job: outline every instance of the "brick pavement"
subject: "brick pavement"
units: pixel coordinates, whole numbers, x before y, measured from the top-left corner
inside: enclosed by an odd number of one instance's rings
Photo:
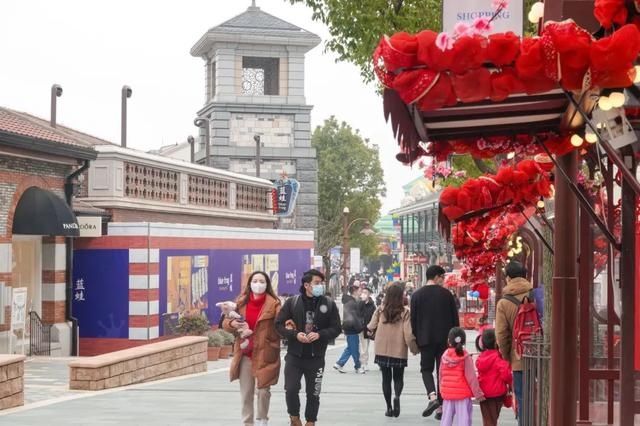
[[[72,392],[61,387],[62,379],[66,379],[66,362],[53,360],[47,365],[47,360],[38,360],[27,366],[26,398],[29,405],[19,409],[0,414],[0,425],[20,426],[25,425],[67,426],[78,425],[129,425],[170,426],[214,425],[219,426],[240,425],[240,406],[237,383],[228,383],[228,361],[209,363],[209,372],[197,375],[100,392]],[[337,346],[331,348],[327,355],[328,370],[324,378],[319,420],[318,424],[363,426],[392,425],[396,426],[415,425],[438,425],[433,418],[423,419],[420,415],[425,403],[424,391],[419,371],[419,357],[411,358],[405,377],[405,388],[402,399],[402,412],[399,418],[385,418],[384,413],[384,404],[380,389],[380,373],[375,369],[364,375],[357,375],[352,372],[342,374],[330,369],[344,346],[344,340],[338,340]],[[270,426],[288,425],[282,377],[279,384],[272,388],[271,417]],[[512,411],[505,411],[500,425],[516,426]],[[474,425],[482,425],[478,406],[474,410]]]

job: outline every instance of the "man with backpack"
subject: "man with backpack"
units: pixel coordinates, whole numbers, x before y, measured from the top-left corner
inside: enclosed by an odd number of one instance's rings
[[[510,261],[505,268],[507,284],[503,290],[503,298],[497,303],[496,312],[496,335],[499,348],[503,359],[510,363],[513,373],[513,390],[517,401],[518,413],[518,425],[522,424],[520,407],[522,407],[522,383],[523,375],[521,358],[522,352],[522,344],[537,334],[541,332],[539,319],[535,307],[535,302],[533,298],[533,286],[526,278],[527,270],[520,262]]]

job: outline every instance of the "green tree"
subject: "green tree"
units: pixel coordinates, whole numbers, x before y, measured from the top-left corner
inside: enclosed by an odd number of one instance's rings
[[[318,164],[319,220],[317,236],[317,250],[328,265],[329,249],[342,244],[343,228],[343,207],[349,207],[349,221],[362,218],[368,220],[371,226],[380,218],[381,199],[385,194],[383,171],[380,163],[378,149],[361,136],[358,130],[354,130],[345,122],[340,123],[332,116],[314,130],[311,143],[317,152]],[[362,257],[377,255],[378,238],[374,235],[366,235],[359,233],[366,224],[366,220],[357,220],[351,226],[349,234],[351,247],[360,247]]]
[[[373,81],[372,54],[382,35],[390,35],[401,31],[416,33],[426,29],[440,31],[442,26],[442,0],[288,0],[291,4],[300,3],[307,5],[313,12],[312,18],[325,24],[328,28],[331,37],[326,43],[326,48],[337,54],[340,61],[347,61],[359,66],[364,82]],[[536,0],[524,0],[524,11],[525,35],[532,35],[536,34],[537,26],[528,22],[526,16],[531,6]]]
[[[338,60],[351,62],[361,68],[361,74],[365,82],[373,81],[372,60],[372,54],[382,35],[387,34],[392,34],[399,31],[416,32],[429,28],[439,30],[441,26],[441,0],[289,0],[291,4],[300,3],[306,4],[313,12],[313,19],[324,23],[328,28],[331,37],[326,43],[326,48],[338,54]]]

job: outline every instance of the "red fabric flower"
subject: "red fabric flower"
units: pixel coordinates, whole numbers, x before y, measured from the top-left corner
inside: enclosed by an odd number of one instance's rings
[[[523,39],[520,46],[520,54],[516,60],[515,68],[518,76],[525,88],[526,93],[531,94],[546,92],[558,86],[553,80],[545,76],[544,69],[542,43],[541,39],[537,37]]]
[[[633,67],[633,62],[640,51],[640,32],[635,25],[630,24],[625,26],[614,32],[611,36],[603,38],[592,43],[590,49],[590,58],[592,78],[593,85],[602,88],[613,88],[626,87],[632,84],[635,76],[635,71]]]
[[[416,102],[426,94],[434,85],[439,75],[433,70],[421,68],[423,69],[408,70],[398,75],[393,82],[393,87],[405,103],[410,104]]]
[[[439,77],[433,88],[429,91],[427,95],[421,98],[418,104],[418,108],[423,111],[429,111],[436,110],[448,105],[455,104],[456,100],[455,94],[452,85],[451,80],[448,74],[443,72]]]
[[[426,30],[417,34],[416,37],[418,43],[417,56],[417,61],[421,64],[427,65],[430,68],[437,71],[444,71],[450,69],[453,59],[453,51],[449,50],[443,51],[436,46],[435,42],[438,34],[430,30]]]
[[[568,90],[577,90],[582,88],[584,76],[589,67],[589,53],[591,41],[591,35],[569,19],[561,22],[555,22],[551,21],[546,23],[542,34],[543,60],[545,75],[553,80],[561,82],[562,87]],[[558,69],[558,62],[561,67]]]
[[[487,39],[481,36],[475,35],[477,36],[464,36],[457,39],[452,49],[453,55],[453,61],[451,64],[450,69],[456,74],[463,74],[481,67],[486,59],[486,48],[488,44]]]
[[[505,100],[510,95],[516,93],[524,92],[524,86],[516,74],[514,69],[510,67],[504,67],[501,71],[491,74],[491,94],[490,96],[492,101],[497,102]]]
[[[520,38],[512,32],[508,32],[489,35],[489,42],[486,53],[487,60],[497,66],[509,65],[513,64],[520,50]]]
[[[387,71],[393,72],[403,68],[415,66],[417,61],[417,56],[416,56],[418,44],[416,38],[406,33],[398,33],[389,38],[388,36],[384,36],[381,42],[381,55],[384,60],[385,67]]]
[[[624,0],[595,0],[594,15],[598,21],[605,29],[609,29],[614,23],[620,26],[625,24],[627,20],[627,8]]]
[[[491,94],[491,81],[489,69],[484,68],[479,68],[477,69],[471,70],[462,75],[457,75],[453,77],[453,84],[456,95],[459,100],[467,103],[480,101],[488,98]]]

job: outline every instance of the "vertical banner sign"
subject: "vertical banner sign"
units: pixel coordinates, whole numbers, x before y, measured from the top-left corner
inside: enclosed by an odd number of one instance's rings
[[[274,181],[273,198],[273,204],[274,214],[278,216],[290,216],[293,212],[296,200],[299,190],[299,184],[297,180],[289,178],[282,178]]]
[[[468,24],[473,23],[476,19],[481,18],[491,19],[496,10],[492,5],[492,0],[443,0],[443,31],[452,32],[455,26],[459,21]],[[510,31],[519,36],[523,35],[524,22],[523,1],[511,1],[506,8],[503,9],[491,24],[492,26],[491,33],[500,33]]]

